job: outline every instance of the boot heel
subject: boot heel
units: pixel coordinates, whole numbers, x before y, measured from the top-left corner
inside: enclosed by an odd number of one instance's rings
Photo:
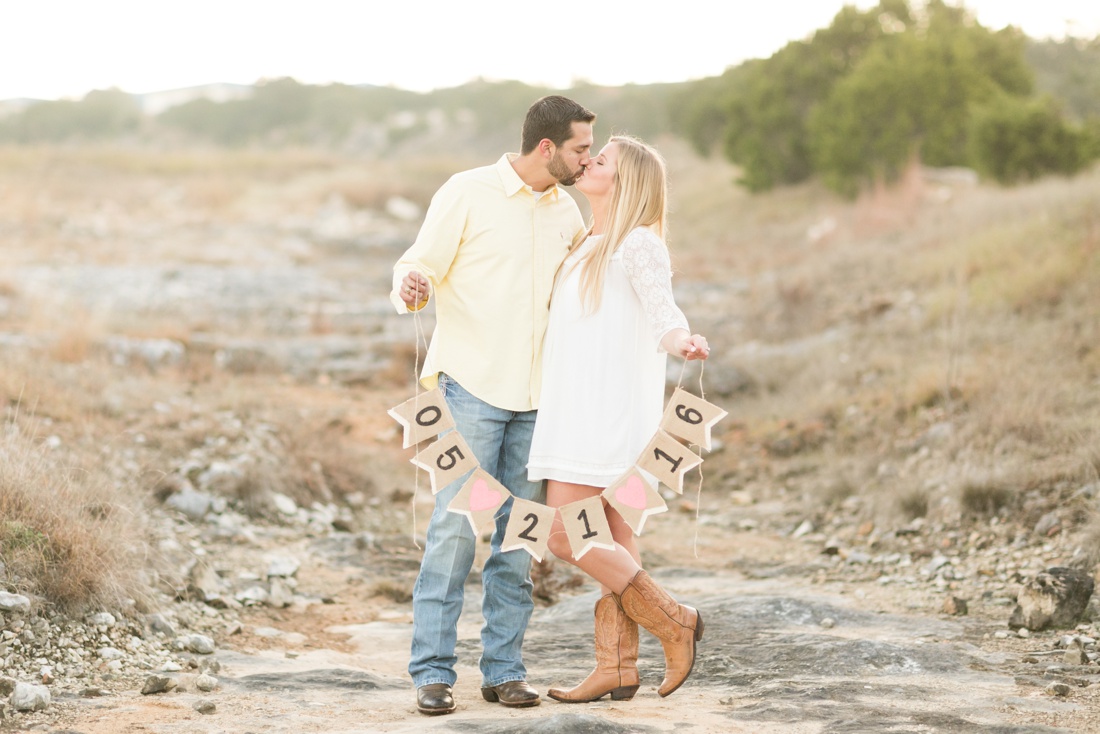
[[[612,689],[610,693],[612,700],[619,701],[628,701],[633,698],[639,687],[637,684],[633,686],[623,686]]]
[[[703,619],[700,612],[696,610],[697,619],[697,623],[694,637],[695,641],[699,641],[702,639],[704,631],[704,624]]]
[[[492,703],[495,703],[499,701],[499,696],[496,691],[491,688],[481,688],[481,692],[485,701]]]

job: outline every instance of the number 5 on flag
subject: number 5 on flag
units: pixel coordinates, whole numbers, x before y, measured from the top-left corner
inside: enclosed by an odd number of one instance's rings
[[[409,462],[429,472],[433,495],[460,477],[478,466],[477,460],[461,435],[456,431],[451,431],[412,458]]]

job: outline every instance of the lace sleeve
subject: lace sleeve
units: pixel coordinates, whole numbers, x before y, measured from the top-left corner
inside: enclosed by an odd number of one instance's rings
[[[648,230],[638,228],[630,233],[621,245],[624,269],[630,283],[640,300],[655,338],[659,343],[666,333],[675,328],[689,329],[687,319],[674,300],[671,281],[671,264],[667,248],[657,236]]]

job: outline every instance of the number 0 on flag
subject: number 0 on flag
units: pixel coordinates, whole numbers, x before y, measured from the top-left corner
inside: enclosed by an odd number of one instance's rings
[[[388,414],[401,424],[404,430],[403,439],[403,448],[407,448],[455,427],[455,423],[441,391],[436,389],[422,393],[389,410]]]

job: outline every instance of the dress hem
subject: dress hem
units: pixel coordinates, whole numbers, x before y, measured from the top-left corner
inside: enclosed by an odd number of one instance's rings
[[[569,470],[558,467],[528,467],[528,481],[552,480],[588,486],[605,488],[625,473],[630,468],[628,466],[611,472],[596,474],[586,473],[582,471]]]

